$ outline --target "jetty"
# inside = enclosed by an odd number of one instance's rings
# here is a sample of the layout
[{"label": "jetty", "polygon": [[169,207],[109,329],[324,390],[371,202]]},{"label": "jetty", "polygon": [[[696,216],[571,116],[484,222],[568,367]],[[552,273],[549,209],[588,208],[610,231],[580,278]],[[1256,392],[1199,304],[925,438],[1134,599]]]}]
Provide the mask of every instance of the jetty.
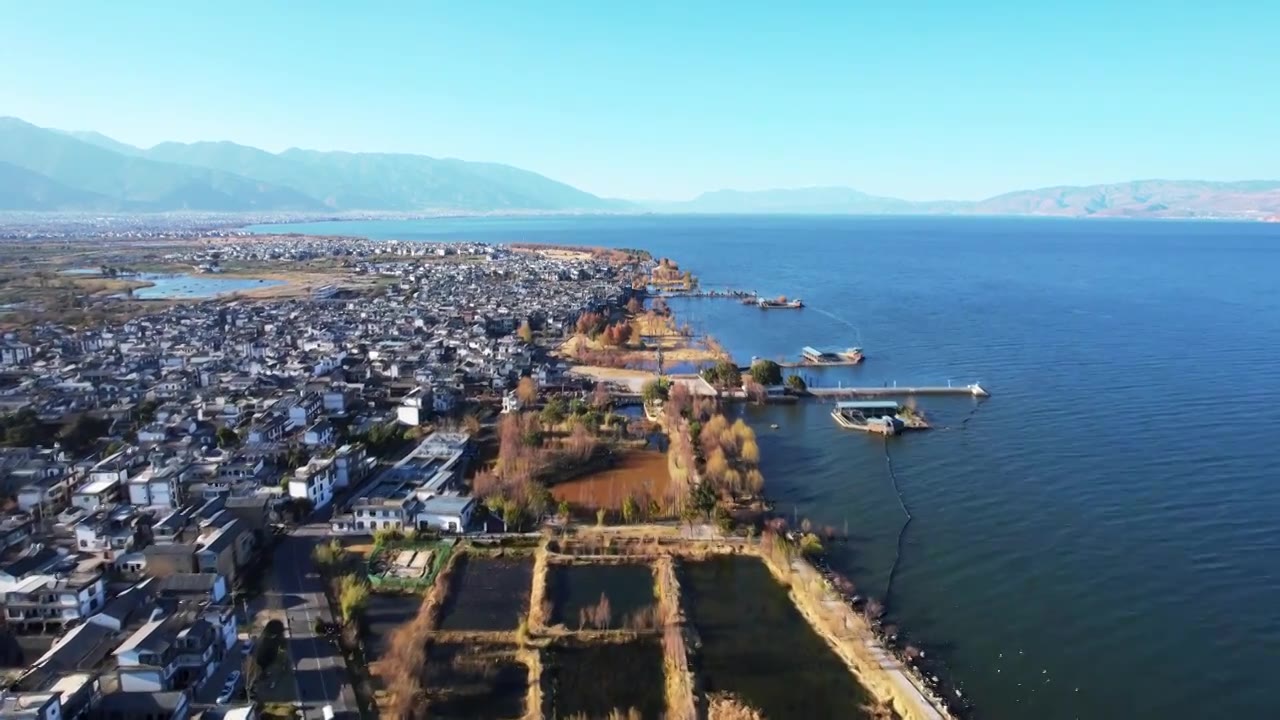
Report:
[{"label": "jetty", "polygon": [[879,387],[843,387],[807,388],[807,394],[816,397],[833,399],[867,397],[890,397],[938,395],[989,397],[990,393],[977,382],[966,385],[924,386],[909,387],[896,385]]}]

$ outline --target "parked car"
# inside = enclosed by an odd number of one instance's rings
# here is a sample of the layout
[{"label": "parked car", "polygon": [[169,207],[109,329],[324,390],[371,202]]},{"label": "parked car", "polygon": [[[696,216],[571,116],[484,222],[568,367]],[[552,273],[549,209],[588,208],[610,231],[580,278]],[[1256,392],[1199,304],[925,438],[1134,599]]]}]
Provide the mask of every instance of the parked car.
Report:
[{"label": "parked car", "polygon": [[229,704],[236,693],[241,674],[240,671],[232,671],[228,676],[221,693],[216,700],[217,704]]}]

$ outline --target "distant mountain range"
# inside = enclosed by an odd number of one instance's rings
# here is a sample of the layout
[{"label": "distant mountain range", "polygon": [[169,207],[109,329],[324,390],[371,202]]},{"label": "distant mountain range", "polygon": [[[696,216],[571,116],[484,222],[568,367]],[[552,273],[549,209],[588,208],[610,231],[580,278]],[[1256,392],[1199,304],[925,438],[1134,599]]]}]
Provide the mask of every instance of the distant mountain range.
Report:
[{"label": "distant mountain range", "polygon": [[360,211],[411,212],[437,210],[479,211],[607,211],[632,209],[630,202],[604,199],[537,174],[509,166],[404,154],[326,152],[292,149],[276,154],[228,142],[164,143],[148,149],[137,148],[93,132],[70,132],[41,128],[14,118],[0,118],[0,210],[33,210],[150,212],[186,210],[240,212],[271,211],[325,212]]},{"label": "distant mountain range", "polygon": [[163,143],[144,150],[95,132],[71,132],[38,127],[14,118],[0,118],[0,211],[166,212],[170,211],[339,213],[498,212],[631,212],[788,214],[960,214],[1083,217],[1241,217],[1262,219],[1280,216],[1280,181],[1217,182],[1152,180],[1078,187],[1055,187],[1014,192],[979,201],[913,201],[871,195],[845,187],[819,187],[757,191],[717,190],[688,201],[639,203],[602,198],[530,171],[504,165],[405,154],[329,152],[295,149],[274,153],[229,142]]},{"label": "distant mountain range", "polygon": [[657,205],[660,211],[682,213],[908,214],[1024,215],[1028,216],[1165,218],[1174,217],[1266,218],[1280,213],[1280,181],[1224,182],[1146,180],[1125,183],[1085,186],[1065,186],[1013,192],[978,201],[913,201],[869,195],[849,188],[827,187],[770,190],[749,192],[726,190],[705,193],[690,201]]}]

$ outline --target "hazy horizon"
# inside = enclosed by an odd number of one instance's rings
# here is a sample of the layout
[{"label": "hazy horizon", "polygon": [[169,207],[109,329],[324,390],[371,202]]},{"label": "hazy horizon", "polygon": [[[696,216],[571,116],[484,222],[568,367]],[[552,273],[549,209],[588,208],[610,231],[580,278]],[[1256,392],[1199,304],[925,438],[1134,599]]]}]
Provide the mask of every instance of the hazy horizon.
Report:
[{"label": "hazy horizon", "polygon": [[75,2],[9,6],[0,27],[0,61],[11,71],[1,112],[47,127],[92,129],[132,145],[223,139],[276,152],[287,147],[400,152],[505,163],[539,172],[601,196],[645,199],[693,197],[706,190],[838,186],[903,199],[980,199],[1015,189],[1161,178],[1232,180],[1272,176],[1280,160],[1271,125],[1278,101],[1263,89],[1280,70],[1270,31],[1280,8],[1259,4],[1250,12],[1225,13],[1213,7],[1121,6],[1089,0],[1066,7],[1004,3],[975,8],[935,2],[911,8],[812,3],[800,11],[761,5],[710,3],[607,8],[575,3],[532,6],[512,4],[324,6],[297,13],[281,6],[231,2],[205,7]]}]

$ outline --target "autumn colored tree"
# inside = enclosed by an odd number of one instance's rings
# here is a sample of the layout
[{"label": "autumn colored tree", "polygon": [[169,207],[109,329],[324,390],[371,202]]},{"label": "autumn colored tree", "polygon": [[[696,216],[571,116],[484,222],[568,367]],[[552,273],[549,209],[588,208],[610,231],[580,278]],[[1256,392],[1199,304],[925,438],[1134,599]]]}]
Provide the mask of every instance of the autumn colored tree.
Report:
[{"label": "autumn colored tree", "polygon": [[517,331],[517,336],[526,343],[532,344],[533,340],[533,331],[528,320],[522,322]]},{"label": "autumn colored tree", "polygon": [[518,383],[516,390],[516,394],[522,405],[529,406],[537,402],[538,388],[535,380],[531,377],[521,377]]},{"label": "autumn colored tree", "polygon": [[578,333],[592,337],[594,337],[602,331],[607,323],[605,316],[597,312],[586,312],[579,316],[576,325],[576,329]]},{"label": "autumn colored tree", "polygon": [[644,308],[642,300],[638,297],[634,296],[626,303],[626,308],[627,312],[633,315],[641,314]]}]

